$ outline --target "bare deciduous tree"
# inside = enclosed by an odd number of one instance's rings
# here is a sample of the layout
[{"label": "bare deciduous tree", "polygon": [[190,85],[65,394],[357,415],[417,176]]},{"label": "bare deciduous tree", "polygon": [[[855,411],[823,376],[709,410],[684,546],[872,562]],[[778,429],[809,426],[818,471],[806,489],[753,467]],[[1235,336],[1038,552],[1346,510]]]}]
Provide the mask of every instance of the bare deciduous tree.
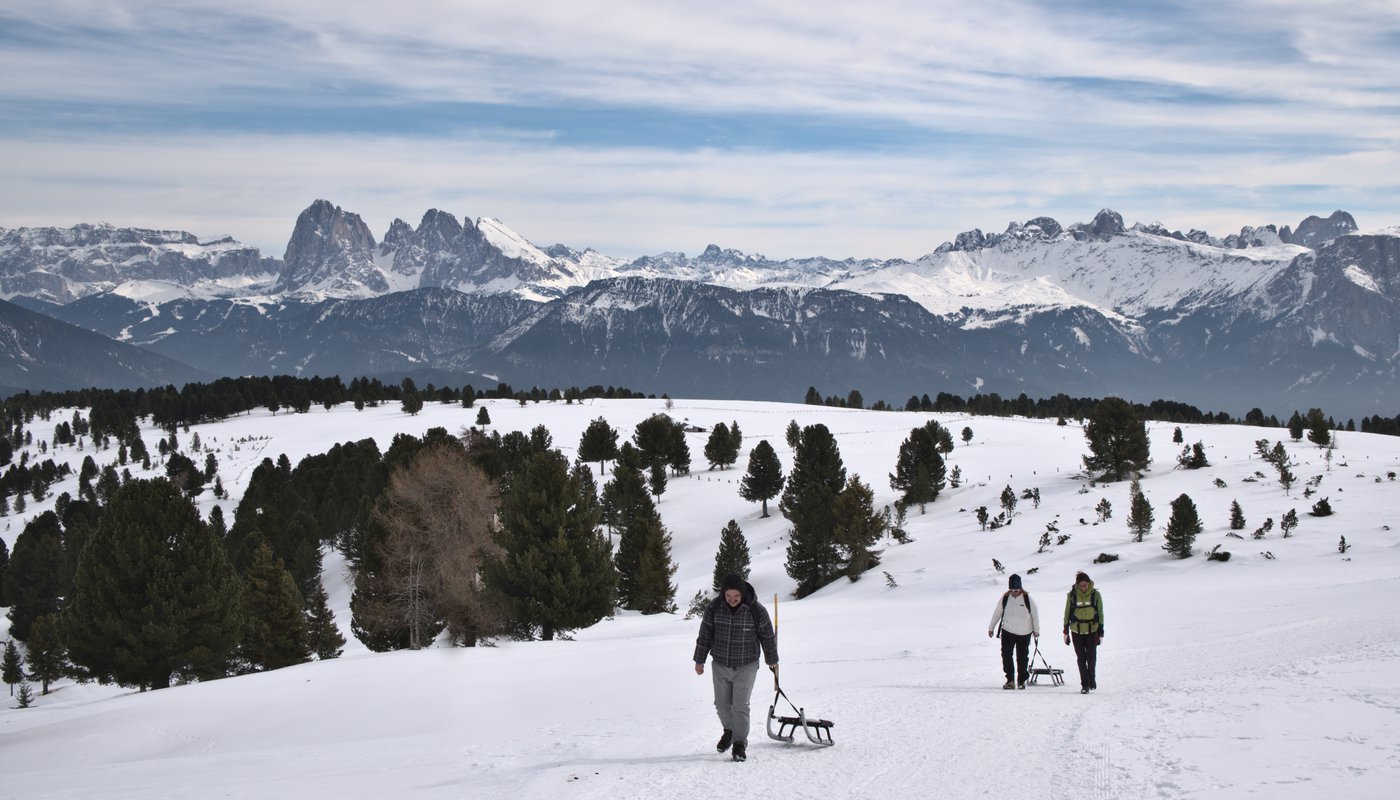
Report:
[{"label": "bare deciduous tree", "polygon": [[488,478],[458,446],[428,448],[392,474],[373,514],[386,535],[380,549],[385,579],[389,581],[378,616],[392,627],[408,631],[411,647],[424,647],[444,624],[454,642],[469,646],[498,629],[501,613],[482,587],[481,566],[486,560],[500,556],[490,532],[496,509],[496,493]]}]

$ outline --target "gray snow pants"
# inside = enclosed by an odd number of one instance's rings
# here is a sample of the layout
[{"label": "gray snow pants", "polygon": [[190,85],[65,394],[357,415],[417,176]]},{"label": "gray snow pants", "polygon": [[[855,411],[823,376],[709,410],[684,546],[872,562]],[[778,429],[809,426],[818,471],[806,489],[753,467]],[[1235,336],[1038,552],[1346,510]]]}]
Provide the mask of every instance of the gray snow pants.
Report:
[{"label": "gray snow pants", "polygon": [[759,660],[737,668],[728,667],[712,661],[712,677],[716,710],[723,729],[732,731],[734,742],[747,742],[750,725],[750,702],[758,671]]}]

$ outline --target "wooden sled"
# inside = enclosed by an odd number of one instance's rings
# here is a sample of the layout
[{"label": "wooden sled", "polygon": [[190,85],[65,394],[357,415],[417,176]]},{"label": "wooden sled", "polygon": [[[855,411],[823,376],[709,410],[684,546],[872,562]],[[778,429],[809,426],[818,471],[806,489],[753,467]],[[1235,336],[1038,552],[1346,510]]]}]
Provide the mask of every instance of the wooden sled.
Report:
[{"label": "wooden sled", "polygon": [[[804,709],[796,707],[779,687],[776,692],[768,713],[767,732],[770,738],[788,743],[794,742],[797,729],[801,728],[809,741],[820,746],[833,746],[834,742],[831,732],[834,722],[823,719],[807,719]],[[776,705],[780,696],[797,712],[797,716],[780,716],[775,713]],[[778,723],[778,731],[774,731],[774,722]]]},{"label": "wooden sled", "polygon": [[[1037,640],[1035,650],[1030,660],[1029,679],[1029,684],[1036,685],[1040,677],[1048,676],[1054,686],[1064,685],[1063,670],[1051,667],[1039,650]],[[1035,667],[1035,661],[1038,656],[1043,667]]]}]

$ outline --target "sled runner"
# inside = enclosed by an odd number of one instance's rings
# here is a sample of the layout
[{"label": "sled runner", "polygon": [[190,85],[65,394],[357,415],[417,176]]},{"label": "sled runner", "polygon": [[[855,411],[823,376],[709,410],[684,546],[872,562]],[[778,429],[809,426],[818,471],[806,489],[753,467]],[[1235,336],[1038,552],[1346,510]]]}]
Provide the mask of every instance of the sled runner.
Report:
[{"label": "sled runner", "polygon": [[[1030,671],[1029,683],[1034,686],[1041,676],[1048,676],[1055,686],[1064,685],[1063,669],[1052,668],[1038,649],[1038,640],[1036,640],[1034,652],[1030,660]],[[1041,667],[1035,667],[1036,656],[1040,658]]]}]

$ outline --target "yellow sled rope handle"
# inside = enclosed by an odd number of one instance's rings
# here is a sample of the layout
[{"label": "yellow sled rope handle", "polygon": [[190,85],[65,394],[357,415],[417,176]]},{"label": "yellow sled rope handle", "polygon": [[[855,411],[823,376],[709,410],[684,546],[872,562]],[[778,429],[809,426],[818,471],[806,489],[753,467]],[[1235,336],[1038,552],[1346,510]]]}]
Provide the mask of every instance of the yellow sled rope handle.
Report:
[{"label": "yellow sled rope handle", "polygon": [[[778,602],[779,596],[775,592],[773,604],[774,611],[773,616],[774,638],[776,643],[778,624]],[[779,688],[778,666],[774,666],[773,670],[775,686],[775,693]]]}]

